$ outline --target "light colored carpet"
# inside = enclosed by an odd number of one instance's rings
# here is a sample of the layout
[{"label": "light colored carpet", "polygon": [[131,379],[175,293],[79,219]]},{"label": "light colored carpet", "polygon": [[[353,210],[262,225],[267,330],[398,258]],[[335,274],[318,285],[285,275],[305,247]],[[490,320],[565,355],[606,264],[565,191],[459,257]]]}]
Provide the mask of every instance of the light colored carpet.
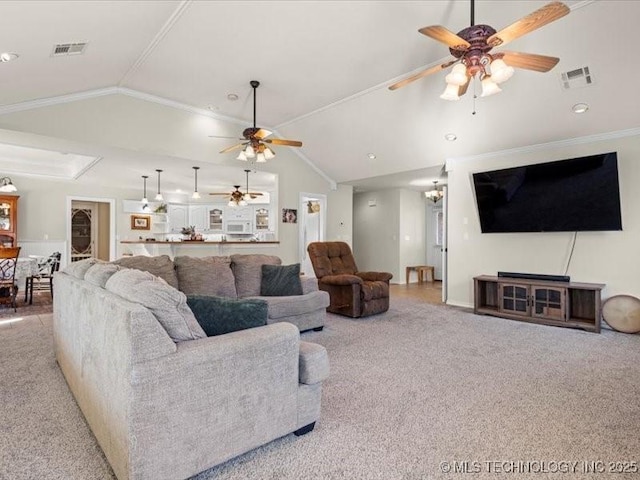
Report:
[{"label": "light colored carpet", "polygon": [[[332,372],[323,389],[322,417],[313,432],[300,438],[291,434],[199,475],[196,479],[377,479],[420,480],[443,478],[556,478],[639,478],[640,474],[608,474],[611,462],[640,462],[640,336],[604,330],[601,335],[574,330],[534,325],[466,313],[455,309],[402,299],[392,301],[391,310],[383,315],[357,320],[329,315],[325,331],[304,333],[302,338],[327,346]],[[0,417],[0,479],[112,479],[113,475],[66,386],[53,357],[49,316],[35,322],[19,322],[10,328],[0,328]],[[454,462],[477,474],[443,473],[441,462]],[[593,462],[604,474],[584,474],[584,462]],[[519,469],[519,473],[496,474],[496,469]],[[565,469],[570,473],[535,473],[541,470]]]}]

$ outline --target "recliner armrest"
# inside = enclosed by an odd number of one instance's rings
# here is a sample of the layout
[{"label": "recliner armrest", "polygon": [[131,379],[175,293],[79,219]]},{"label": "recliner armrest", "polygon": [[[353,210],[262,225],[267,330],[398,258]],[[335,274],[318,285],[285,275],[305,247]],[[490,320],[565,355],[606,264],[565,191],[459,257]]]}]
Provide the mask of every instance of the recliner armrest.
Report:
[{"label": "recliner armrest", "polygon": [[329,362],[327,352],[324,346],[310,342],[300,341],[299,349],[299,382],[308,385],[312,385],[320,382],[328,378],[329,372]]},{"label": "recliner armrest", "polygon": [[347,274],[340,274],[338,275],[333,275],[325,276],[319,279],[319,282],[324,284],[340,286],[341,285],[363,284],[363,279],[355,275]]},{"label": "recliner armrest", "polygon": [[388,282],[394,276],[388,272],[356,272],[356,275],[365,281],[383,281]]}]

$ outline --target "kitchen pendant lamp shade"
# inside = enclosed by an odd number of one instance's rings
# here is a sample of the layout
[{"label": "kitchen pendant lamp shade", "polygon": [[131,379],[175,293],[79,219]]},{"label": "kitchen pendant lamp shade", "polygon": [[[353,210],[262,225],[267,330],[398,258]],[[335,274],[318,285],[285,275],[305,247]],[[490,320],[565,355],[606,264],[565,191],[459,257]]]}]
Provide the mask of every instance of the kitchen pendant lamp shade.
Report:
[{"label": "kitchen pendant lamp shade", "polygon": [[146,175],[144,175],[142,176],[143,180],[143,196],[141,200],[141,203],[146,204],[148,204],[147,193],[146,188],[148,176]]},{"label": "kitchen pendant lamp shade", "polygon": [[162,201],[163,197],[161,193],[160,182],[160,175],[164,171],[160,169],[156,169],[157,175],[157,193],[155,197],[156,202],[157,201]]},{"label": "kitchen pendant lamp shade", "polygon": [[198,180],[197,182],[198,176],[198,169],[199,171],[200,167],[193,166],[195,167],[192,167],[194,171],[194,191],[192,195],[193,200],[194,199],[199,199],[200,195],[198,191]]}]

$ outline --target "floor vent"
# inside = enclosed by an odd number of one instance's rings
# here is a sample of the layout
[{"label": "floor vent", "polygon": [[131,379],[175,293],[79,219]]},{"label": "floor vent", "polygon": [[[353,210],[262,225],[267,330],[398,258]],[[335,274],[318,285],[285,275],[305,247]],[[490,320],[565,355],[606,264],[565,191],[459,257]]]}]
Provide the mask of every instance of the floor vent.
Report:
[{"label": "floor vent", "polygon": [[73,43],[55,44],[51,56],[55,57],[57,56],[61,56],[76,55],[83,54],[87,45],[87,42],[83,42],[79,43]]},{"label": "floor vent", "polygon": [[562,85],[564,89],[571,89],[581,87],[585,87],[593,84],[593,77],[588,66],[561,73],[561,79]]}]

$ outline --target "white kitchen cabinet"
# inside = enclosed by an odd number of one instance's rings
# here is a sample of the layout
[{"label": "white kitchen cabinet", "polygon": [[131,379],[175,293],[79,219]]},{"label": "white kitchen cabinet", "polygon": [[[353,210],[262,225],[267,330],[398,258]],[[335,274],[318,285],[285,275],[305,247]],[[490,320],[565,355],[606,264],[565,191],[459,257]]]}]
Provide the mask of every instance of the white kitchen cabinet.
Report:
[{"label": "white kitchen cabinet", "polygon": [[201,232],[209,230],[209,209],[207,205],[189,205],[188,209],[189,211],[189,225],[195,227],[196,232]]},{"label": "white kitchen cabinet", "polygon": [[253,206],[235,206],[231,207],[227,206],[224,211],[225,220],[232,221],[251,221],[253,216]]},{"label": "white kitchen cabinet", "polygon": [[182,204],[168,204],[168,219],[171,233],[181,233],[182,228],[190,226],[189,219],[189,206]]}]

